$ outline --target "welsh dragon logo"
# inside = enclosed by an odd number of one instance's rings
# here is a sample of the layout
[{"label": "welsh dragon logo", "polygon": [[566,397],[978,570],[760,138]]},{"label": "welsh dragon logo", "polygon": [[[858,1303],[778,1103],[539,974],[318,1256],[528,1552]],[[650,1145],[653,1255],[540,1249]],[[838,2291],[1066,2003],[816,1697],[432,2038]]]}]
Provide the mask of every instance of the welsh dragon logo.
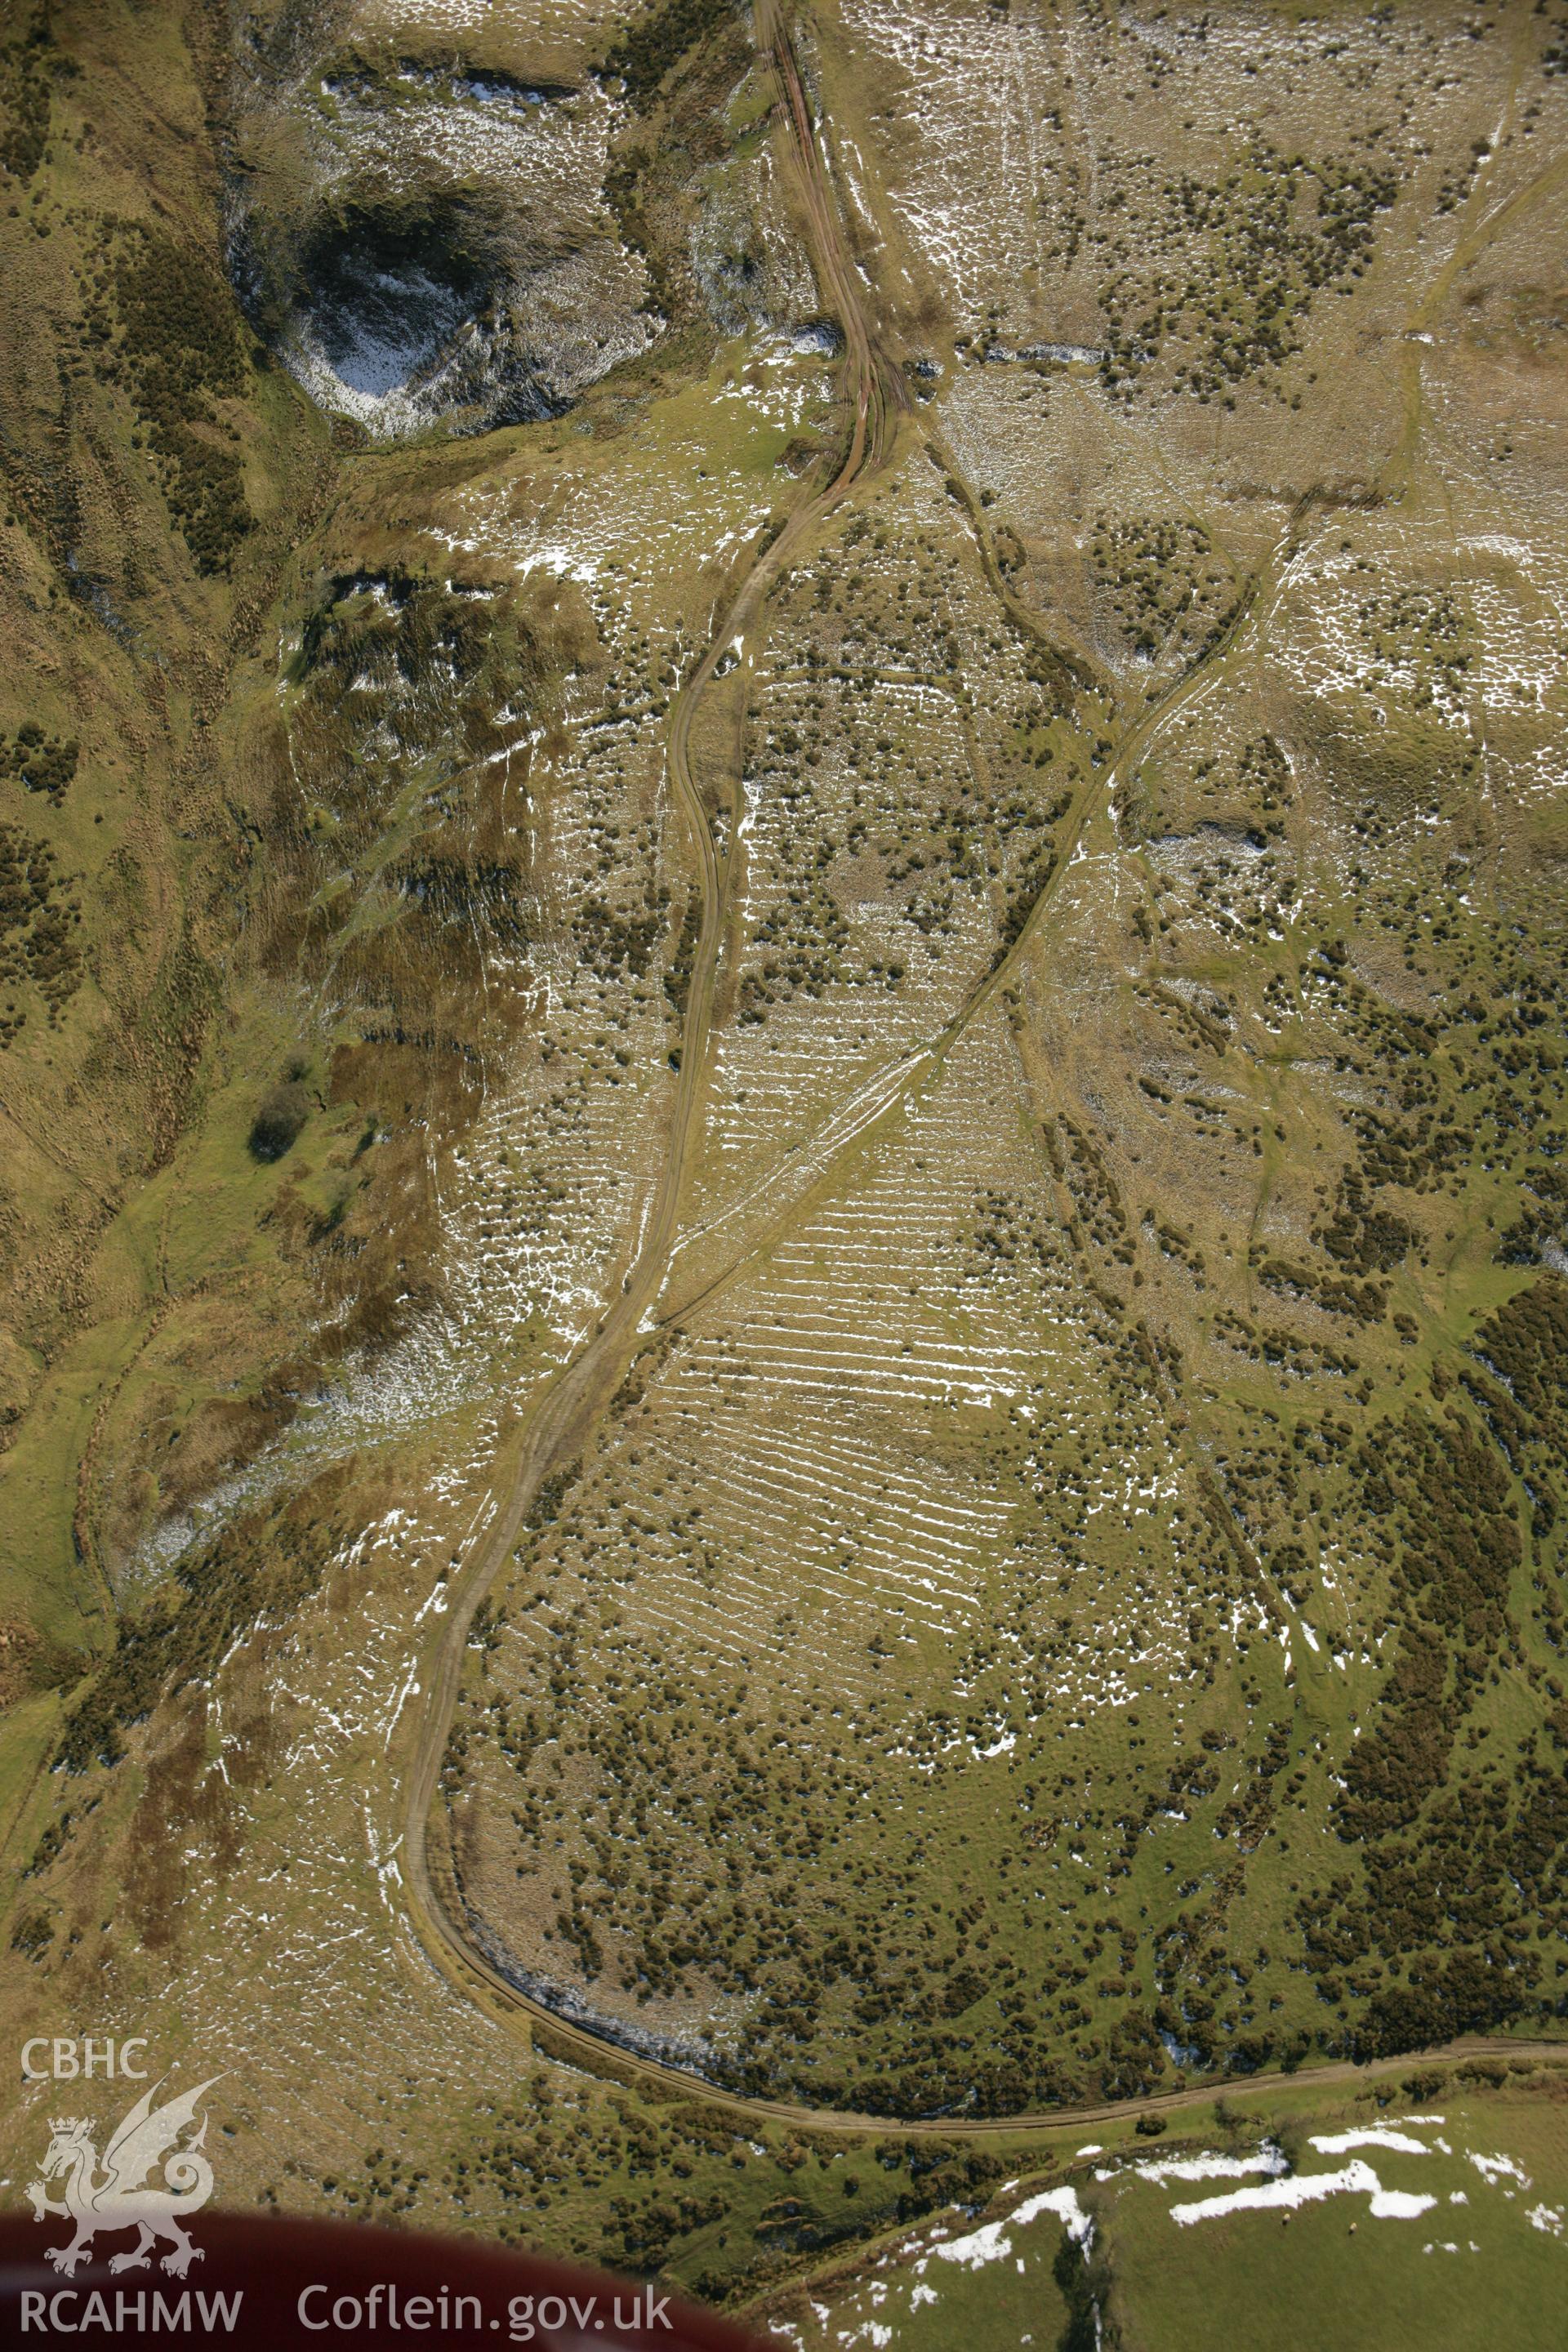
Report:
[{"label": "welsh dragon logo", "polygon": [[[160,2263],[165,2272],[181,2278],[202,2254],[181,2225],[182,2218],[196,2212],[213,2193],[213,2170],[204,2152],[205,2116],[190,2139],[180,2143],[214,2077],[153,2110],[151,2104],[161,2084],[144,2094],[116,2129],[104,2152],[101,2168],[89,2121],[75,2117],[51,2118],[51,2137],[38,2179],[27,2189],[37,2221],[58,2215],[74,2221],[75,2236],[68,2244],[45,2250],[54,2268],[70,2276],[88,2254],[99,2231],[139,2231],[137,2245],[110,2258],[111,2273],[148,2267],[154,2245],[166,2240],[172,2248]],[[64,2175],[63,2202],[50,2200],[46,2184]],[[161,2165],[162,2182],[148,2185],[148,2174]]]}]

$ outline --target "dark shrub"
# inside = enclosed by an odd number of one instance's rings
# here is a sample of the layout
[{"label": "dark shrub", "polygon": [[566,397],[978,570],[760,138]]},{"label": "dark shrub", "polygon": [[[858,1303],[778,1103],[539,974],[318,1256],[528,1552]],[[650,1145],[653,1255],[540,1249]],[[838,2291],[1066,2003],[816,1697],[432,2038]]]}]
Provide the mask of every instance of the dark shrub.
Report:
[{"label": "dark shrub", "polygon": [[309,1097],[303,1086],[293,1080],[275,1087],[261,1102],[249,1134],[248,1148],[258,1161],[274,1162],[281,1159],[294,1144],[308,1118]]}]

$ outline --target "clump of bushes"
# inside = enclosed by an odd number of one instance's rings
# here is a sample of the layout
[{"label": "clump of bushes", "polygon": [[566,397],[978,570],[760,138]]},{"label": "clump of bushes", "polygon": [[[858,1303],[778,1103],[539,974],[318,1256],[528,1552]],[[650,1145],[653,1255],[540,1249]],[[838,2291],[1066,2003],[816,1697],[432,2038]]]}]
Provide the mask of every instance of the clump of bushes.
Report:
[{"label": "clump of bushes", "polygon": [[28,791],[45,793],[58,806],[76,772],[80,750],[77,739],[48,736],[36,721],[26,721],[9,740],[0,735],[0,772],[16,777]]},{"label": "clump of bushes", "polygon": [[[81,920],[79,903],[48,845],[9,824],[0,823],[0,990],[10,991],[30,983],[41,992],[52,1026],[79,983],[83,965],[73,937]],[[26,1013],[13,994],[0,994],[0,1050],[10,1045],[24,1026]]]},{"label": "clump of bushes", "polygon": [[154,1596],[143,1611],[119,1619],[114,1650],[66,1721],[53,1758],[53,1766],[80,1774],[99,1762],[112,1766],[124,1755],[123,1730],[150,1716],[163,1694],[210,1677],[237,1633],[265,1612],[278,1619],[296,1608],[316,1590],[341,1534],[331,1523],[314,1519],[298,1503],[268,1522],[256,1514],[220,1532],[207,1548],[178,1566],[167,1590]]},{"label": "clump of bushes", "polygon": [[106,352],[105,370],[129,394],[142,421],[173,520],[183,534],[201,572],[223,572],[252,522],[239,458],[226,444],[228,429],[214,409],[216,398],[243,394],[249,382],[234,297],[226,280],[202,252],[135,223],[123,225],[124,246],[114,257],[110,278],[113,301],[92,305],[88,320],[89,339]]},{"label": "clump of bushes", "polygon": [[76,64],[55,50],[46,12],[33,22],[25,37],[0,50],[0,166],[19,180],[29,180],[42,160],[47,142],[51,112],[52,81],[55,75],[75,75]]},{"label": "clump of bushes", "polygon": [[666,5],[637,21],[606,54],[605,70],[622,79],[631,101],[642,111],[654,98],[666,74],[704,37],[735,14],[730,0],[666,0]]},{"label": "clump of bushes", "polygon": [[248,1147],[253,1157],[263,1163],[277,1162],[288,1153],[302,1130],[309,1115],[310,1097],[298,1075],[290,1076],[269,1090],[259,1104],[248,1136]]}]

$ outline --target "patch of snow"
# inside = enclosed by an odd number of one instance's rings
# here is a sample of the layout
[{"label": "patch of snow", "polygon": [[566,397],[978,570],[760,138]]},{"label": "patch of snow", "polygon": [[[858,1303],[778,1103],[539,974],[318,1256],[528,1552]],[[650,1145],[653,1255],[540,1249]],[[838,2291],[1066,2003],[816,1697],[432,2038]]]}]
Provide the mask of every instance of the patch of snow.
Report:
[{"label": "patch of snow", "polygon": [[1342,2193],[1369,2194],[1371,2213],[1376,2218],[1415,2218],[1437,2203],[1435,2197],[1384,2189],[1376,2172],[1358,2158],[1339,2171],[1276,2179],[1259,2186],[1244,2188],[1224,2196],[1172,2207],[1172,2219],[1183,2226],[1249,2210],[1298,2210],[1303,2205]]},{"label": "patch of snow", "polygon": [[1468,2155],[1468,2161],[1492,2186],[1508,2178],[1527,2190],[1532,2184],[1531,2178],[1514,2158],[1502,2155],[1488,2155],[1472,2151]]},{"label": "patch of snow", "polygon": [[1408,2154],[1423,2154],[1431,2152],[1425,2143],[1406,2133],[1376,2126],[1332,2135],[1310,2135],[1310,2146],[1320,2153],[1336,2155],[1359,2147],[1380,2147]]},{"label": "patch of snow", "polygon": [[1270,2145],[1253,2157],[1239,2159],[1208,2153],[1193,2158],[1173,2159],[1139,2164],[1134,2168],[1139,2177],[1154,2184],[1172,2180],[1189,2181],[1213,2178],[1239,2178],[1257,2173],[1276,2177],[1283,2175],[1288,2168],[1286,2158],[1279,2148]]},{"label": "patch of snow", "polygon": [[1092,2229],[1091,2218],[1082,2210],[1075,2189],[1069,2186],[1041,2192],[1024,2200],[1013,2212],[963,2236],[936,2244],[931,2251],[943,2261],[961,2263],[974,2270],[1012,2254],[1012,2242],[1006,2233],[1013,2229],[1026,2227],[1043,2212],[1053,2212],[1064,2222],[1069,2238],[1076,2244],[1087,2247]]}]

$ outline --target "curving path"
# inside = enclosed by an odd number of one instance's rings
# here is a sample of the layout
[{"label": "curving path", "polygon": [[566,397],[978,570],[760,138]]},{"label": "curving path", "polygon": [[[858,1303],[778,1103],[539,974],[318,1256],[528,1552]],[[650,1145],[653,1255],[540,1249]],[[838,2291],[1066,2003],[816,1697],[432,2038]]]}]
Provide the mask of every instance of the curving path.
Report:
[{"label": "curving path", "polygon": [[[859,2136],[928,2136],[963,2140],[1036,2136],[1210,2104],[1218,2095],[1278,2095],[1280,2078],[1269,2076],[1011,2117],[932,2117],[913,2121],[745,2097],[678,2067],[635,2053],[521,1991],[470,1940],[445,1838],[429,1832],[473,1615],[509,1559],[540,1488],[579,1455],[637,1351],[640,1327],[662,1291],[679,1238],[680,1208],[706,1098],[716,981],[729,907],[729,861],[719,850],[691,770],[693,722],[725,648],[750,625],[771,583],[789,565],[818,524],[893,452],[906,425],[915,430],[962,497],[991,583],[1013,620],[1084,687],[1092,682],[1001,578],[977,505],[926,423],[911,415],[899,369],[879,347],[847,253],[795,53],[775,0],[756,0],[757,47],[772,56],[790,130],[789,168],[811,235],[819,282],[841,326],[855,419],[846,452],[833,478],[794,509],[776,539],[758,550],[714,625],[708,648],[672,704],[668,734],[668,775],[696,851],[703,908],[685,1015],[667,1155],[641,1246],[615,1301],[545,1396],[494,1476],[500,1508],[446,1618],[424,1676],[424,1712],[407,1781],[402,1859],[408,1918],[425,1953],[457,1990],[498,2023],[595,2074],[689,2096],[742,2119]],[[1204,683],[1280,586],[1310,498],[1294,514],[1279,548],[1246,589],[1225,635],[1203,663],[1124,727],[1102,773],[1089,780],[1069,816],[1058,864],[1014,944],[942,1031],[891,1074],[885,1118],[956,1044],[1015,969],[1025,941],[1037,930],[1085,829],[1161,725]],[[1563,2042],[1468,2036],[1426,2056],[1561,2054]],[[1385,2074],[1412,2063],[1408,2054],[1365,2063],[1337,2062],[1301,2070],[1294,2080],[1313,2085]],[[821,1183],[844,1146],[833,1120],[819,1139]],[[766,1241],[757,1235],[700,1296],[724,1286]],[[689,1297],[665,1320],[677,1320],[699,1302]]]},{"label": "curving path", "polygon": [[[845,456],[831,480],[794,509],[778,536],[760,549],[715,622],[707,649],[673,702],[668,731],[668,776],[697,854],[702,912],[684,1020],[667,1155],[640,1247],[616,1298],[545,1396],[495,1478],[501,1506],[441,1630],[424,1683],[423,1717],[407,1784],[402,1853],[409,1918],[427,1953],[469,1994],[484,1988],[516,2017],[548,2021],[558,2032],[574,2032],[514,1989],[475,1951],[459,1923],[463,1910],[447,1853],[434,1851],[428,1832],[473,1615],[512,1552],[527,1515],[544,1482],[578,1456],[637,1349],[639,1326],[659,1294],[674,1251],[693,1143],[700,1134],[707,1085],[715,984],[729,903],[729,860],[721,855],[693,774],[690,750],[694,719],[725,649],[747,627],[773,580],[787,567],[813,530],[890,452],[905,404],[900,377],[877,348],[838,239],[796,61],[772,0],[761,0],[756,17],[759,45],[773,56],[792,132],[790,151],[799,195],[815,231],[820,281],[837,309],[846,336],[846,377],[854,399],[854,422]],[[605,2043],[584,2032],[589,2049],[602,2052]]]}]

